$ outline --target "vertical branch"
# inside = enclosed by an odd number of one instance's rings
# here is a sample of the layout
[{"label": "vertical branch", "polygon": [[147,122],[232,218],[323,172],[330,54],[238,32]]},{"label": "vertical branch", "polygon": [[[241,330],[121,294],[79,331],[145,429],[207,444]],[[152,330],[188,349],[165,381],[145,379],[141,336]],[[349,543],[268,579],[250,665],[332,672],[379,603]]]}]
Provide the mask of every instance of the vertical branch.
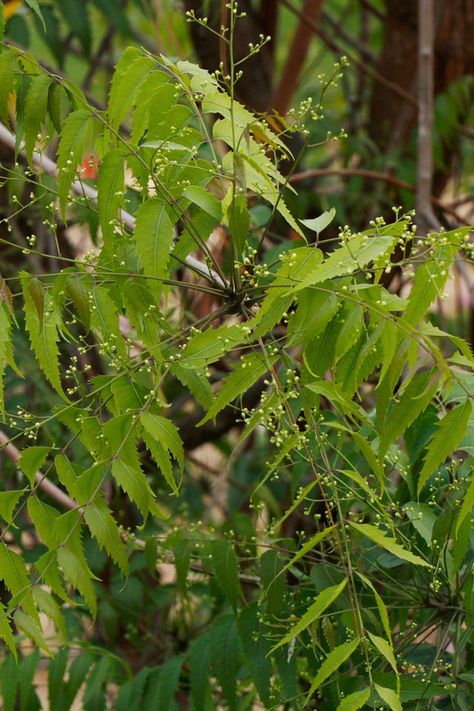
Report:
[{"label": "vertical branch", "polygon": [[436,226],[436,220],[433,214],[430,201],[431,197],[433,166],[433,153],[432,140],[433,118],[434,74],[434,0],[418,0],[418,142],[416,196],[417,224],[422,231],[428,231]]},{"label": "vertical branch", "polygon": [[314,30],[311,23],[317,26],[324,0],[305,0],[293,38],[280,79],[272,97],[270,107],[284,116],[290,107],[292,97],[298,85],[299,78],[310,44]]}]

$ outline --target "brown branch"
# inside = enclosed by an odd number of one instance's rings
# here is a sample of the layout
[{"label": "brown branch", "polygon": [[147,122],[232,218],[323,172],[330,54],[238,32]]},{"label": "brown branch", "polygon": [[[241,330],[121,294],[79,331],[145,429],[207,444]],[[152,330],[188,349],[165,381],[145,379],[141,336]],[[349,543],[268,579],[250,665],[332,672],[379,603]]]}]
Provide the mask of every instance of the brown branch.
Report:
[{"label": "brown branch", "polygon": [[291,101],[298,84],[300,74],[306,58],[314,31],[313,26],[317,27],[324,0],[304,0],[303,11],[298,14],[299,19],[280,79],[272,97],[270,108],[285,116],[290,107]]},{"label": "brown branch", "polygon": [[[61,506],[67,509],[78,509],[78,504],[52,482],[42,472],[38,471],[35,474],[35,481],[38,487],[42,490]],[[4,432],[0,430],[0,452],[3,452],[17,467],[20,459],[20,452],[14,444],[12,443]]]},{"label": "brown branch", "polygon": [[312,19],[295,7],[290,0],[280,0],[281,3],[302,20],[315,34],[321,38],[326,45],[336,53],[339,57],[346,56],[350,63],[357,67],[361,71],[365,73],[378,83],[384,86],[396,94],[403,100],[411,105],[416,107],[418,103],[416,98],[397,84],[387,79],[382,75],[371,67],[358,57],[348,52],[331,37],[318,26]]},{"label": "brown branch", "polygon": [[431,195],[433,171],[433,140],[432,136],[433,126],[434,70],[434,7],[433,0],[418,0],[418,124],[416,198],[417,224],[424,233],[437,225],[431,206]]},{"label": "brown branch", "polygon": [[[300,182],[309,178],[314,178],[331,176],[362,177],[367,179],[385,182],[403,190],[406,190],[412,193],[416,193],[416,187],[389,174],[360,168],[323,168],[321,169],[310,169],[296,173],[289,179],[291,183],[296,182]],[[461,224],[466,224],[466,222],[456,211],[452,206],[448,205],[434,196],[429,196],[430,203],[446,213],[452,216]]]}]

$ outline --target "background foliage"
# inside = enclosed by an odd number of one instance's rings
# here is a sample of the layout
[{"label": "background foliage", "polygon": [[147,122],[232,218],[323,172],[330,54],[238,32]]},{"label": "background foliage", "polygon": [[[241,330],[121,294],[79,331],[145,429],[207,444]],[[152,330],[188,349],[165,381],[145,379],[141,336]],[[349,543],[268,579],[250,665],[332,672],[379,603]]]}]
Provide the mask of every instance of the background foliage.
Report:
[{"label": "background foliage", "polygon": [[[40,709],[34,678],[46,666],[50,709],[90,708],[168,708],[469,709],[473,691],[472,454],[473,440],[471,347],[471,260],[469,221],[471,54],[463,35],[449,71],[437,73],[434,197],[438,229],[417,234],[410,209],[415,183],[415,108],[399,94],[412,89],[395,57],[385,56],[398,22],[395,3],[336,3],[325,11],[321,3],[185,3],[188,13],[175,3],[6,2],[0,93],[2,183],[0,353],[5,376],[2,388],[3,454],[0,636],[6,645],[0,675],[4,709]],[[471,5],[451,2],[435,44],[441,62],[454,20]],[[404,10],[404,56],[415,49],[411,12]],[[397,112],[384,94],[397,71]],[[313,32],[339,56],[336,66]],[[458,295],[444,302],[446,287]]]}]

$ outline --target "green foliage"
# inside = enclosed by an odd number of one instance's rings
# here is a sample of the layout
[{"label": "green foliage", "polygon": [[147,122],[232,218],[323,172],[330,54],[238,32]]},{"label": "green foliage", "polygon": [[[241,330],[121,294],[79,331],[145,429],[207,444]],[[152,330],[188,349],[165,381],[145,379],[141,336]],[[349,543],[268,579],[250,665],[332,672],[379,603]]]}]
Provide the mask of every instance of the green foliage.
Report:
[{"label": "green foliage", "polygon": [[[199,709],[284,708],[358,709],[364,706],[415,709],[427,699],[469,698],[473,638],[467,632],[473,609],[472,545],[469,528],[474,497],[472,474],[472,356],[466,344],[430,324],[429,308],[442,295],[453,261],[470,255],[467,228],[417,238],[409,213],[390,224],[378,219],[364,232],[341,231],[338,245],[328,253],[304,241],[277,159],[288,157],[285,141],[302,124],[285,125],[282,134],[237,102],[225,76],[132,47],[124,52],[113,74],[106,111],[97,110],[74,85],[8,51],[0,56],[1,67],[14,69],[14,87],[26,86],[24,101],[17,101],[16,120],[33,175],[22,176],[49,219],[99,224],[99,237],[90,253],[70,260],[58,248],[53,269],[22,271],[12,277],[15,305],[5,285],[0,294],[0,355],[10,393],[14,363],[47,394],[30,412],[13,398],[2,417],[8,436],[20,444],[19,485],[0,491],[0,515],[5,524],[0,550],[0,576],[5,586],[0,634],[10,651],[0,668],[4,708],[36,708],[21,690],[33,672],[38,656],[11,662],[22,634],[48,655],[54,654],[41,624],[45,615],[69,642],[91,618],[103,644],[143,643],[143,657],[126,661],[126,647],[114,658],[91,649],[74,658],[62,649],[49,664],[50,709],[69,709],[84,681],[84,709],[104,708],[107,683],[117,685],[116,707],[178,709],[183,697]],[[395,262],[405,276],[416,266],[413,289],[405,299],[383,286],[382,276]],[[207,508],[215,483],[204,485],[194,468],[202,454],[209,477],[228,478],[224,505]],[[255,207],[271,206],[269,224],[285,236],[289,225],[299,239],[267,247],[268,228],[255,222]],[[81,188],[81,163],[93,149],[98,158],[97,202]],[[91,49],[88,17],[75,24],[73,4],[64,3],[64,19],[87,52]],[[58,176],[44,183],[34,155],[46,146],[57,155]],[[318,236],[335,216],[331,210],[302,224]],[[26,516],[35,545],[28,548],[16,531]],[[417,642],[435,625],[443,632],[439,644]],[[64,92],[65,105],[50,101],[52,86]],[[223,458],[206,466],[212,441]],[[157,584],[170,564],[175,574],[167,584]],[[12,86],[0,92],[3,116]],[[32,244],[26,251],[39,258],[45,255]],[[215,252],[216,234],[222,238],[222,254]],[[153,623],[143,623],[145,608]]]}]

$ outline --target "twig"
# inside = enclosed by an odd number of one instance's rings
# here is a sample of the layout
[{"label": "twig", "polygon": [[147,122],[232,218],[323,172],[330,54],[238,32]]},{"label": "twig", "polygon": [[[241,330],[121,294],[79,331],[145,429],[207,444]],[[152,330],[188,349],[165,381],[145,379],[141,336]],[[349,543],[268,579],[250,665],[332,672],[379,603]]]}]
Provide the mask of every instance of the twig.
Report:
[{"label": "twig", "polygon": [[[35,474],[35,481],[39,489],[41,489],[61,506],[67,509],[78,509],[78,504],[53,483],[41,472],[37,471]],[[14,444],[12,443],[4,432],[0,429],[0,452],[3,452],[17,467],[20,459],[20,452]]]},{"label": "twig", "polygon": [[290,0],[280,0],[281,3],[297,16],[336,53],[339,57],[344,55],[348,58],[349,62],[371,77],[375,81],[384,86],[395,93],[406,102],[416,107],[418,103],[416,98],[397,84],[387,79],[382,75],[371,67],[358,57],[348,52],[331,37],[319,27],[319,25],[293,5]]},{"label": "twig", "polygon": [[[391,175],[386,173],[381,173],[367,169],[357,168],[323,168],[321,169],[310,169],[296,173],[290,178],[289,182],[299,182],[311,178],[331,176],[363,177],[372,180],[382,181],[392,185],[400,189],[415,193],[416,189],[414,186]],[[435,206],[447,214],[451,215],[461,224],[466,224],[466,220],[455,211],[452,206],[448,205],[434,196],[430,196],[429,200],[431,204]]]},{"label": "twig", "polygon": [[[192,269],[213,283],[223,288],[227,286],[221,277],[213,270],[203,263],[191,256],[187,256],[184,261]],[[35,167],[56,179],[58,175],[58,169],[56,163],[47,157],[35,150],[32,156],[32,162]],[[85,197],[97,204],[98,195],[96,190],[79,180],[74,180],[71,186],[72,192],[81,197]],[[0,122],[0,142],[7,146],[14,151],[16,146],[16,137]],[[135,218],[129,213],[124,210],[120,210],[120,218],[127,229],[133,231],[135,227]]]},{"label": "twig", "polygon": [[433,118],[434,76],[434,7],[433,0],[418,0],[418,124],[416,198],[417,224],[422,231],[427,231],[437,225],[431,206],[431,193],[433,169],[433,151],[432,140]]},{"label": "twig", "polygon": [[317,27],[324,0],[305,0],[302,13],[298,13],[299,22],[295,31],[290,49],[288,53],[281,77],[271,99],[271,108],[284,116],[290,107],[291,100],[297,85],[302,68],[305,61],[314,31],[313,27]]}]

